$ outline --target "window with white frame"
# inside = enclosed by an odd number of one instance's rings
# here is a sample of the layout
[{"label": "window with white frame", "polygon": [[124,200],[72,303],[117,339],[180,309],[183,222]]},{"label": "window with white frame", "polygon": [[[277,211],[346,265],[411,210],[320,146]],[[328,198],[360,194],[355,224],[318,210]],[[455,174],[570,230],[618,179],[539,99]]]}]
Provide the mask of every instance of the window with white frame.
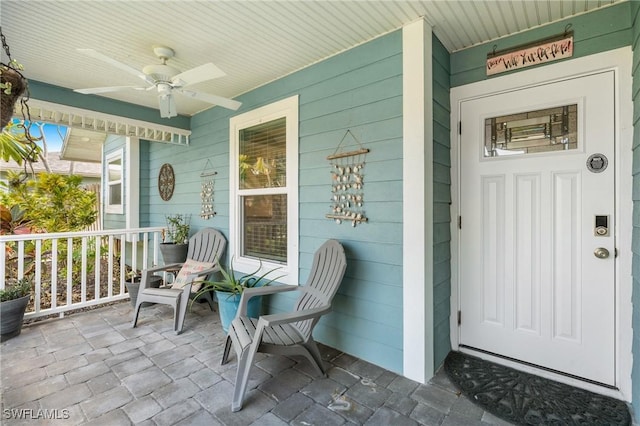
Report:
[{"label": "window with white frame", "polygon": [[123,150],[121,149],[111,153],[106,156],[105,187],[105,212],[115,214],[123,214]]},{"label": "window with white frame", "polygon": [[292,284],[298,284],[298,97],[294,96],[231,118],[230,123],[230,237],[229,246],[235,269],[245,272],[253,272],[261,262],[264,270],[278,268],[278,275],[286,275],[277,281]]}]

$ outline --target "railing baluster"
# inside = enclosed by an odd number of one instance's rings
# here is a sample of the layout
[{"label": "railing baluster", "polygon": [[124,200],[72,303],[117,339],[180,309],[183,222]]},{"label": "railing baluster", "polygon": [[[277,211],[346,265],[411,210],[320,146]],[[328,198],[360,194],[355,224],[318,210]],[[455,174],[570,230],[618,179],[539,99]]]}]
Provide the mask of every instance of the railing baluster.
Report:
[{"label": "railing baluster", "polygon": [[160,235],[158,232],[154,232],[153,237],[154,244],[153,245],[153,263],[154,265],[158,265],[159,255],[160,239]]},{"label": "railing baluster", "polygon": [[137,245],[138,241],[138,234],[133,234],[131,237],[131,244],[132,250],[131,259],[131,263],[133,271],[137,271],[138,269],[137,265],[138,261],[138,249]]},{"label": "railing baluster", "polygon": [[67,242],[67,290],[66,288],[67,302],[66,304],[69,308],[72,304],[72,296],[73,292],[72,287],[72,276],[73,260],[72,256],[73,250],[73,239],[68,237]]},{"label": "railing baluster", "polygon": [[120,236],[120,271],[119,284],[121,295],[124,291],[123,287],[125,279],[126,259],[126,242],[125,233]]},{"label": "railing baluster", "polygon": [[51,310],[55,309],[57,306],[57,282],[58,264],[57,266],[58,258],[58,239],[53,237],[52,242],[52,247],[51,270]]},{"label": "railing baluster", "polygon": [[20,279],[24,277],[24,261],[25,257],[24,246],[24,241],[19,241],[18,244],[18,268],[17,275],[18,279]]},{"label": "railing baluster", "polygon": [[108,264],[108,296],[110,299],[113,295],[113,254],[114,256],[113,249],[113,241],[114,243],[113,235],[109,235],[108,240],[108,256],[107,260]]},{"label": "railing baluster", "polygon": [[[26,275],[33,279],[35,288],[33,309],[25,314],[25,319],[57,314],[62,316],[66,311],[128,298],[125,286],[127,266],[144,269],[158,264],[161,227],[153,228],[130,229],[44,234],[0,235],[0,289],[5,287],[5,282],[9,273],[20,278]],[[8,262],[13,260],[8,258],[6,250],[10,243],[16,246],[17,270],[9,270]],[[66,282],[66,303],[58,303],[57,299],[58,287]],[[88,294],[88,274],[95,276],[94,297]],[[116,241],[120,241],[120,269],[116,271],[116,263],[118,256]],[[66,264],[66,280],[59,275],[63,270],[58,262]],[[95,241],[95,262],[90,262],[89,256]],[[43,303],[43,297],[47,292],[51,292],[51,303]],[[80,301],[74,301],[74,285],[80,296]],[[101,283],[102,272],[107,272],[108,276],[106,283]],[[101,296],[102,284],[107,286],[106,296]],[[31,258],[27,263],[27,255],[33,255],[35,264],[31,267]],[[60,251],[66,247],[66,259],[60,255]],[[113,287],[119,281],[120,290],[114,292]],[[108,241],[108,247],[102,248],[102,241]],[[107,261],[105,266],[103,260],[105,253]],[[34,246],[34,252],[27,251]],[[66,246],[61,241],[66,238]],[[142,243],[138,249],[140,237]],[[137,258],[142,255],[142,260]]]},{"label": "railing baluster", "polygon": [[87,241],[85,237],[82,237],[81,240],[81,302],[86,304],[87,298],[87,290],[86,286],[87,282],[86,278],[87,272]]},{"label": "railing baluster", "polygon": [[35,247],[35,283],[34,308],[36,313],[40,312],[41,304],[41,284],[42,270],[41,272],[42,264],[42,241],[37,239]]},{"label": "railing baluster", "polygon": [[5,287],[6,265],[6,249],[7,247],[6,242],[2,241],[0,243],[0,289],[4,289]]},{"label": "railing baluster", "polygon": [[101,279],[101,267],[100,263],[101,259],[101,251],[100,236],[95,236],[95,254],[94,267],[95,269],[94,274],[94,278],[95,300],[99,300],[101,297],[100,291],[101,287],[100,277]]},{"label": "railing baluster", "polygon": [[146,232],[142,234],[143,236],[143,258],[142,256],[143,263],[142,268],[143,270],[148,268],[148,233]]}]

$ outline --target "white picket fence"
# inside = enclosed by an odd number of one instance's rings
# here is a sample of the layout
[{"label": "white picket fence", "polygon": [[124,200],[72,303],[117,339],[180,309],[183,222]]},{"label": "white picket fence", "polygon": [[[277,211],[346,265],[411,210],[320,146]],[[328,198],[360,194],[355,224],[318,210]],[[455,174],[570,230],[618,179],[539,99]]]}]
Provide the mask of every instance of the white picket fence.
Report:
[{"label": "white picket fence", "polygon": [[138,271],[159,264],[162,227],[149,228],[126,229],[80,232],[14,235],[0,235],[0,289],[4,289],[8,278],[19,279],[25,276],[32,277],[35,285],[32,300],[25,315],[25,319],[58,314],[62,317],[66,311],[103,304],[128,298],[126,290],[127,271],[132,269]]}]

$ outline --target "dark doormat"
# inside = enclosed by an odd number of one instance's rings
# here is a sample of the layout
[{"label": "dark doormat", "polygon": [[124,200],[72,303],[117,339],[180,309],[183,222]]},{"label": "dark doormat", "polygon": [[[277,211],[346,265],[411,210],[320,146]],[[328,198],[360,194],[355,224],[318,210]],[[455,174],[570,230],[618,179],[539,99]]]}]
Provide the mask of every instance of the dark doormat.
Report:
[{"label": "dark doormat", "polygon": [[521,425],[631,425],[631,420],[629,410],[625,402],[591,392],[483,360],[479,358],[458,352],[450,352],[445,361],[445,371],[454,384],[470,399],[487,411],[504,420]]}]

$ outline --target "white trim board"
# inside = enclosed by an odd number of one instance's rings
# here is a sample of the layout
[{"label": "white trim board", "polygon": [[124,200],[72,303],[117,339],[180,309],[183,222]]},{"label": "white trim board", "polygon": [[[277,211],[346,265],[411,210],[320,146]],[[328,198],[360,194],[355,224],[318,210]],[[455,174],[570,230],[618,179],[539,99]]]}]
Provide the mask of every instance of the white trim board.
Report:
[{"label": "white trim board", "polygon": [[615,132],[616,156],[616,221],[618,225],[615,236],[618,253],[616,269],[616,375],[617,391],[612,391],[580,381],[571,381],[562,375],[553,378],[567,383],[618,397],[627,401],[631,401],[632,339],[632,318],[633,308],[631,303],[632,287],[631,263],[632,259],[631,243],[632,215],[632,151],[633,135],[632,72],[632,50],[630,46],[542,67],[453,88],[451,92],[452,189],[451,224],[452,249],[451,308],[450,326],[452,350],[458,350],[458,339],[457,312],[459,308],[459,251],[457,218],[460,213],[459,190],[459,144],[458,124],[460,117],[460,102],[467,100],[492,95],[503,92],[566,79],[613,69],[615,76],[616,128]]},{"label": "white trim board", "polygon": [[[29,99],[31,120],[63,125],[67,127],[92,130],[116,135],[137,137],[151,141],[183,145],[189,145],[190,130],[184,129],[108,114],[35,99]],[[19,111],[16,116],[20,116]]]},{"label": "white trim board", "polygon": [[434,374],[433,264],[433,132],[432,29],[423,18],[403,27],[403,237],[403,376],[425,384]]}]

